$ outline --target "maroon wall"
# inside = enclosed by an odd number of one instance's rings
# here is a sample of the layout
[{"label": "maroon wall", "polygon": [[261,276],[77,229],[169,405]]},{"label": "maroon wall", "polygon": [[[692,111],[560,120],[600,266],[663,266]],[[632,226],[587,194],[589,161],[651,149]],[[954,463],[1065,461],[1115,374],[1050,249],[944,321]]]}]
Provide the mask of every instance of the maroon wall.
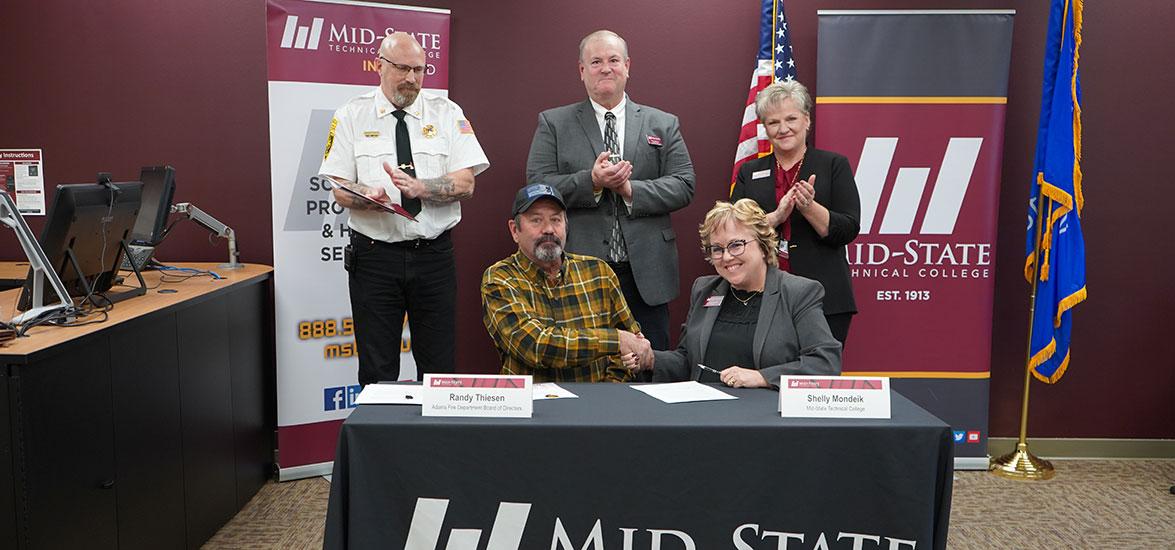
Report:
[{"label": "maroon wall", "polygon": [[[48,183],[90,181],[99,169],[130,179],[143,164],[166,162],[178,167],[177,201],[192,201],[238,230],[245,262],[272,263],[263,0],[130,0],[95,4],[58,0],[7,1],[0,27],[3,75],[0,79],[0,147],[44,147]],[[478,180],[477,198],[465,205],[465,219],[456,231],[459,277],[458,367],[469,372],[495,369],[495,356],[480,321],[478,282],[483,268],[512,251],[504,220],[513,193],[523,181],[526,156],[538,110],[583,99],[575,63],[577,39],[588,32],[605,26],[628,38],[632,59],[631,98],[679,114],[698,175],[695,203],[674,215],[682,256],[683,288],[708,269],[695,252],[693,234],[702,214],[727,191],[730,163],[757,42],[758,0],[711,2],[404,1],[408,3],[452,8],[452,97],[465,108],[493,165]],[[1086,214],[1083,220],[1088,250],[1089,301],[1077,309],[1073,365],[1058,386],[1033,385],[1032,436],[1175,438],[1175,343],[1160,332],[1162,316],[1175,305],[1167,280],[1175,265],[1161,220],[1168,189],[1164,159],[1174,110],[1164,92],[1175,88],[1175,77],[1156,62],[1175,47],[1165,23],[1175,19],[1175,6],[1163,0],[1137,0],[1126,5],[1087,2],[1081,64],[1084,78]],[[800,79],[815,84],[816,9],[1016,8],[996,269],[996,307],[992,351],[991,434],[1001,437],[1017,433],[1029,291],[1021,276],[1024,220],[1039,98],[1047,2],[826,0],[788,0],[787,5]],[[224,243],[209,243],[203,230],[181,223],[161,254],[167,259],[223,260]],[[5,239],[0,248],[9,259],[18,253],[13,239]],[[675,323],[682,319],[685,305],[680,300],[670,307]]]}]

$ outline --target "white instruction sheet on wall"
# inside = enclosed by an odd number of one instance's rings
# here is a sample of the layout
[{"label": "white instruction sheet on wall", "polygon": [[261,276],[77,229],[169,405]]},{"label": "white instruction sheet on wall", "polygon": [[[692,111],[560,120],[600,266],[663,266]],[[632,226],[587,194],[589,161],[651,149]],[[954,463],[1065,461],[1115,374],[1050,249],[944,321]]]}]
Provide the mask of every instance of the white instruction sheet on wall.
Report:
[{"label": "white instruction sheet on wall", "polygon": [[0,149],[0,185],[13,195],[17,208],[22,215],[45,215],[45,197],[43,155],[41,149]]}]

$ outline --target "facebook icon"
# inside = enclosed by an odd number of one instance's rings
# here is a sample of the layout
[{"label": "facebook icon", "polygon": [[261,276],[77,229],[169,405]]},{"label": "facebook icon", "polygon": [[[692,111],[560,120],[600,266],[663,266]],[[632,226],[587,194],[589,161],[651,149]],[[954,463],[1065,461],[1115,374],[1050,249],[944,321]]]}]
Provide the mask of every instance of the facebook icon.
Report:
[{"label": "facebook icon", "polygon": [[324,388],[324,411],[340,410],[357,407],[355,401],[361,390],[361,385],[344,386]]}]

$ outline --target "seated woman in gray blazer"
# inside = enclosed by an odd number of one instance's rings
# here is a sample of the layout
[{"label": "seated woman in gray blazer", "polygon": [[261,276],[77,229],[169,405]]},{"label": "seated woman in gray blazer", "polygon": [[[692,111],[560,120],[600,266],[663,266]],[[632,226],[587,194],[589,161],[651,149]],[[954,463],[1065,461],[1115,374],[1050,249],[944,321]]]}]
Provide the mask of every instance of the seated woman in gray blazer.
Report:
[{"label": "seated woman in gray blazer", "polygon": [[[721,382],[732,387],[777,387],[782,374],[837,375],[841,372],[841,345],[832,335],[822,310],[824,291],[821,283],[778,270],[776,233],[767,221],[764,211],[752,199],[742,199],[735,203],[717,202],[700,227],[703,252],[718,274],[698,278],[693,285],[689,312],[676,350],[653,352],[653,381],[680,381]],[[649,369],[648,359],[641,366],[638,358],[625,358],[630,367]],[[701,369],[699,363],[715,370]]]}]

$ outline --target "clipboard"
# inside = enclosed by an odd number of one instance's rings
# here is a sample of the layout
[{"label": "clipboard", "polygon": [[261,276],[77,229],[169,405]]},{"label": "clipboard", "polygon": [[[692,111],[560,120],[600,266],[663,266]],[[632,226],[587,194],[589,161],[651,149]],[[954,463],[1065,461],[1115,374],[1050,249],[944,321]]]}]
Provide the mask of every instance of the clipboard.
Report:
[{"label": "clipboard", "polygon": [[399,204],[374,200],[353,188],[350,182],[325,174],[321,174],[317,177],[324,180],[330,181],[333,186],[338,188],[349,194],[377,207],[384,212],[395,214],[403,217],[413,222],[417,222],[416,218],[406,210]]}]

